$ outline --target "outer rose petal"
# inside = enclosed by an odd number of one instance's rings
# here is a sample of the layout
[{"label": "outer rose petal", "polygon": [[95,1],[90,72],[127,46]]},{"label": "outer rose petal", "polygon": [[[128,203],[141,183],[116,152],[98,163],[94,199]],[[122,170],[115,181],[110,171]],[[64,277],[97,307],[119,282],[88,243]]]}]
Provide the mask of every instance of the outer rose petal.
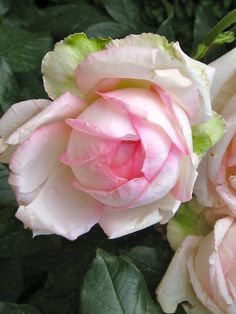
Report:
[{"label": "outer rose petal", "polygon": [[207,156],[208,155],[204,156],[198,168],[198,176],[195,183],[194,188],[194,194],[196,195],[199,202],[201,205],[209,207],[213,207],[217,198],[217,195],[213,187],[211,188],[210,184],[208,181],[208,176],[207,178],[208,172],[208,160]]},{"label": "outer rose petal", "polygon": [[158,50],[158,57],[156,60],[157,64],[155,69],[179,69],[182,74],[186,77],[190,79],[196,86],[199,91],[200,96],[200,109],[198,115],[195,116],[193,122],[197,124],[207,120],[211,117],[212,113],[211,108],[211,103],[209,95],[210,86],[212,81],[214,72],[214,68],[206,65],[191,58],[184,53],[179,46],[178,42],[174,43],[168,43],[165,37],[160,36],[155,34],[144,34],[138,35],[130,35],[122,39],[113,40],[108,44],[107,48],[118,47],[145,47],[154,48]]},{"label": "outer rose petal", "polygon": [[194,117],[197,113],[199,106],[199,98],[197,88],[193,84],[191,80],[183,76],[179,70],[175,69],[168,69],[164,70],[156,70],[154,79],[156,84],[163,89],[167,91],[180,106],[184,109],[190,120],[194,119]]},{"label": "outer rose petal", "polygon": [[158,60],[157,49],[137,48],[121,47],[123,48],[113,48],[90,54],[79,66],[76,71],[76,81],[79,87],[86,93],[94,89],[103,78],[127,78],[151,80],[153,75],[152,71],[156,66],[156,60]]},{"label": "outer rose petal", "polygon": [[0,121],[0,137],[5,138],[9,137],[14,131],[23,125],[29,120],[39,113],[41,111],[47,107],[51,102],[50,100],[42,99],[31,99],[33,100],[29,100],[17,103],[11,106],[7,112],[3,115]]},{"label": "outer rose petal", "polygon": [[21,197],[26,195],[21,194],[32,193],[41,186],[56,167],[60,165],[59,157],[66,148],[67,143],[69,136],[70,128],[64,124],[59,122],[55,122],[40,128],[36,131],[26,140],[21,144],[13,155],[10,164],[11,173],[9,179],[9,183],[13,185],[19,202],[25,202]]},{"label": "outer rose petal", "polygon": [[0,121],[0,135],[1,139],[0,150],[0,161],[8,163],[10,160],[11,156],[15,149],[14,147],[8,146],[5,142],[10,135],[16,130],[23,125],[29,120],[36,115],[50,104],[49,100],[40,99],[36,100],[30,100],[17,103],[11,106],[7,112],[3,115]]},{"label": "outer rose petal", "polygon": [[[221,246],[225,244],[226,239],[225,237],[231,229],[234,219],[229,217],[227,217],[217,221],[214,228],[214,232],[207,235],[200,243],[195,257],[191,257],[188,263],[188,268],[191,282],[198,299],[208,308],[214,313],[218,314],[231,313],[235,313],[235,307],[232,299],[228,292],[223,272],[226,271],[223,264],[221,266],[221,261],[219,258],[219,254],[221,251]],[[228,260],[229,264],[232,261]]]},{"label": "outer rose petal", "polygon": [[30,135],[40,126],[50,122],[58,121],[62,121],[68,117],[75,117],[79,115],[83,111],[86,106],[85,102],[79,98],[68,92],[67,92],[61,96],[53,102],[45,109],[33,117],[23,125],[13,132],[6,141],[7,144],[15,145],[21,143]]},{"label": "outer rose petal", "polygon": [[181,157],[180,158],[180,165],[178,182],[177,183],[173,189],[172,192],[176,198],[183,202],[189,201],[192,197],[193,189],[195,181],[197,177],[196,165],[192,161],[190,156],[183,156]]},{"label": "outer rose petal", "polygon": [[[190,277],[190,281],[193,287],[198,299],[209,309],[210,309],[210,313],[219,314],[224,314],[224,312],[212,301],[208,295],[204,290],[199,281],[197,276],[196,276],[193,264],[193,259],[191,255],[188,262],[188,272]],[[199,313],[202,313],[200,310]]]},{"label": "outer rose petal", "polygon": [[201,103],[198,114],[194,118],[193,123],[197,124],[208,120],[212,114],[209,96],[209,90],[213,74],[213,68],[203,65],[203,64],[192,59],[183,53],[177,43],[172,47],[163,53],[163,49],[132,47],[129,46],[125,47],[114,48],[114,46],[109,46],[109,49],[103,51],[90,54],[79,66],[76,72],[76,80],[79,87],[86,93],[94,89],[103,78],[125,78],[147,80],[155,83],[155,75],[153,74],[155,70],[174,69],[178,69],[188,78],[195,83],[201,96]]},{"label": "outer rose petal", "polygon": [[52,51],[48,52],[43,59],[42,64],[42,69],[44,86],[50,98],[55,99],[66,91],[70,91],[75,95],[82,96],[82,94],[75,82],[74,73],[76,68],[81,61],[90,53],[95,51],[102,50],[106,44],[110,41],[110,38],[106,39],[99,38],[93,39],[95,38],[88,39],[84,33],[76,33],[67,37],[63,40],[57,43]]},{"label": "outer rose petal", "polygon": [[211,90],[211,96],[214,108],[217,112],[221,112],[224,107],[232,96],[236,94],[236,88],[235,84],[236,78],[236,61],[235,63],[236,55],[236,48],[235,48],[229,52],[210,64],[210,66],[215,67],[216,71]]},{"label": "outer rose petal", "polygon": [[[236,114],[231,114],[229,118],[226,121],[226,132],[223,138],[214,146],[209,150],[207,154],[203,159],[199,167],[199,176],[197,177],[196,184],[194,188],[194,191],[199,201],[202,205],[212,207],[213,205],[222,206],[223,204],[218,195],[220,190],[226,196],[223,190],[227,190],[227,187],[222,186],[222,180],[219,181],[219,175],[222,168],[222,164],[227,148],[235,134],[236,130]],[[230,103],[230,108],[229,113],[227,107],[225,108],[225,112],[226,118],[231,111],[231,107],[234,102]],[[232,196],[233,197],[232,193],[230,193]]]},{"label": "outer rose petal", "polygon": [[[197,314],[211,314],[197,299],[194,293],[189,281],[189,277],[187,269],[187,262],[190,256],[195,253],[197,247],[202,238],[203,237],[192,236],[188,236],[178,249],[175,254],[169,266],[165,275],[156,291],[157,298],[163,310],[167,313],[174,313],[176,310],[179,303],[186,301],[190,303],[193,311],[188,311],[188,313]],[[187,305],[185,309],[188,309]]]},{"label": "outer rose petal", "polygon": [[122,211],[116,211],[112,208],[107,207],[99,221],[100,225],[104,231],[109,237],[110,239],[117,238],[130,233],[143,229],[163,220],[173,211],[174,213],[180,205],[180,202],[172,197],[168,195],[162,199],[153,203],[143,206],[129,209]]},{"label": "outer rose petal", "polygon": [[73,176],[68,167],[60,166],[54,170],[46,182],[39,194],[31,203],[26,206],[20,206],[16,214],[16,217],[33,230],[34,235],[45,234],[50,234],[54,233],[65,237],[70,240],[75,240],[80,235],[89,231],[92,226],[98,222],[101,212],[102,205],[88,195],[72,187]]}]

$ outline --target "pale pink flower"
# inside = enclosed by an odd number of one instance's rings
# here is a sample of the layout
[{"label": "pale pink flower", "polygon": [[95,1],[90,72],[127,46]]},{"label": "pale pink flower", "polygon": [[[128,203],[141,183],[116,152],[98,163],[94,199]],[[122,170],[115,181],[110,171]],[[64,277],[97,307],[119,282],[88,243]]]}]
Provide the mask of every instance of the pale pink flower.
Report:
[{"label": "pale pink flower", "polygon": [[[120,40],[114,40],[102,51],[91,53],[77,65],[73,41],[61,50],[63,43],[56,47],[54,52],[47,55],[43,61],[43,67],[45,88],[54,101],[44,100],[31,100],[13,105],[0,121],[1,146],[3,153],[0,160],[10,162],[11,173],[9,181],[15,192],[20,206],[16,215],[25,225],[33,230],[34,235],[55,233],[72,240],[86,232],[98,222],[111,239],[142,229],[158,222],[165,223],[173,216],[182,201],[190,200],[197,173],[198,158],[193,151],[191,125],[203,122],[210,118],[212,114],[209,97],[209,90],[213,72],[211,68],[186,56],[181,50],[178,43],[170,44],[161,36],[150,34],[132,35]],[[67,91],[57,98],[61,89]]]},{"label": "pale pink flower", "polygon": [[209,207],[207,214],[208,220],[214,222],[217,217],[228,215],[236,217],[236,49],[234,49],[211,64],[216,70],[212,88],[212,93],[213,109],[218,111],[224,119],[226,124],[226,131],[224,137],[213,147],[206,154],[199,166],[199,173],[194,190],[199,202],[204,206]]},{"label": "pale pink flower", "polygon": [[236,226],[236,221],[230,217],[225,217],[217,221],[215,225],[214,230],[205,237],[199,236],[188,236],[183,242],[176,252],[156,292],[159,301],[163,309],[167,313],[174,313],[179,303],[188,302],[188,304],[183,303],[184,308],[188,314],[232,314],[236,313],[236,248],[235,244]]}]

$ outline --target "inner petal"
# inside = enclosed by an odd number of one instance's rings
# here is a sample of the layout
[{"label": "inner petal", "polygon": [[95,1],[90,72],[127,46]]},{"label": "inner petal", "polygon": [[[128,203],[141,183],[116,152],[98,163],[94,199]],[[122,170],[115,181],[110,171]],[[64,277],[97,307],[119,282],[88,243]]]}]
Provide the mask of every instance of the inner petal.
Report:
[{"label": "inner petal", "polygon": [[137,135],[137,134],[129,118],[129,116],[126,110],[120,107],[115,106],[103,98],[99,98],[88,107],[83,112],[78,118],[88,123],[93,125],[98,128],[102,131],[109,133],[109,134],[118,138],[123,137],[128,134]]},{"label": "inner petal", "polygon": [[139,135],[145,155],[145,159],[143,165],[142,170],[146,177],[150,182],[156,175],[157,177],[158,172],[162,167],[164,163],[168,156],[171,146],[171,141],[167,134],[160,127],[149,122],[138,118],[134,116],[131,118],[136,130]]},{"label": "inner petal", "polygon": [[144,155],[140,141],[122,141],[117,147],[111,154],[110,168],[111,168],[114,173],[120,177],[122,177],[130,180],[131,179],[143,176],[143,174],[141,170],[143,166],[144,159]]},{"label": "inner petal", "polygon": [[133,115],[144,120],[151,122],[156,125],[163,129],[164,132],[166,132],[171,140],[182,153],[188,153],[188,147],[183,138],[183,134],[177,132],[178,128],[175,123],[170,116],[166,106],[161,99],[157,93],[152,91],[139,88],[123,88],[125,89],[117,90],[106,93],[100,93],[102,97],[118,108],[124,108],[128,112]]},{"label": "inner petal", "polygon": [[94,189],[100,191],[104,191],[108,192],[113,189],[117,188],[126,182],[127,180],[118,176],[110,169],[107,156],[106,154],[105,156],[101,156],[80,166],[81,165],[74,165],[71,167],[74,174],[77,180],[77,184],[76,185],[79,189],[83,190]]}]

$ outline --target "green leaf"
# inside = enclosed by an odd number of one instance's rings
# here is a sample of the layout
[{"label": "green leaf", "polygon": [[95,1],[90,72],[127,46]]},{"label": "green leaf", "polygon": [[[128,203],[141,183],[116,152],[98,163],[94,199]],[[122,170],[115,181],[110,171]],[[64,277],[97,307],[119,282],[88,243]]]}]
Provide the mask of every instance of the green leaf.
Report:
[{"label": "green leaf", "polygon": [[78,33],[69,36],[62,41],[58,42],[55,46],[53,51],[49,52],[44,58],[42,62],[42,70],[45,89],[50,97],[54,100],[56,98],[66,91],[70,91],[76,95],[82,96],[81,92],[75,81],[75,71],[80,62],[84,60],[90,53],[98,51],[103,50],[106,45],[110,42],[111,38],[105,39],[100,38],[94,39],[95,38],[88,39],[84,33]]},{"label": "green leaf", "polygon": [[108,314],[119,313],[129,314],[133,313],[152,314],[156,314],[160,313],[151,298],[149,294],[141,273],[138,270],[130,261],[122,257],[117,257],[109,254],[104,251],[99,249],[90,269],[87,273],[81,294],[81,305],[82,313],[87,314]]},{"label": "green leaf", "polygon": [[0,15],[2,15],[6,14],[9,10],[12,4],[13,0],[0,0]]},{"label": "green leaf", "polygon": [[205,153],[206,153],[208,149],[215,145],[223,136],[225,132],[225,123],[222,117],[216,113],[215,112],[213,116],[208,122],[195,126],[193,126],[192,129],[193,147],[194,151],[199,157],[200,158],[202,158]]},{"label": "green leaf", "polygon": [[8,168],[4,165],[0,163],[0,206],[9,206],[16,205],[15,196],[9,184],[8,185],[8,180],[9,172]]},{"label": "green leaf", "polygon": [[122,25],[128,25],[131,29],[131,30],[136,28],[136,25],[140,23],[140,10],[137,1],[131,0],[112,0],[114,1],[106,0],[100,0],[100,1],[104,6],[111,17],[116,21]]},{"label": "green leaf", "polygon": [[172,249],[177,250],[178,247],[188,235],[202,235],[204,236],[209,233],[211,229],[205,220],[203,215],[201,213],[203,208],[197,201],[195,197],[191,201],[184,203],[183,202],[175,215],[169,222],[167,226],[167,237]]},{"label": "green leaf", "polygon": [[29,72],[24,72],[16,73],[16,79],[22,94],[23,99],[44,99],[48,98],[48,97],[44,89],[43,82],[41,74],[39,71],[31,71]]},{"label": "green leaf", "polygon": [[197,60],[199,60],[205,57],[209,49],[208,45],[207,47],[203,42],[201,45],[200,43],[197,47],[196,51],[192,57]]},{"label": "green leaf", "polygon": [[12,0],[8,1],[11,2],[11,6],[7,13],[3,18],[3,20],[4,24],[8,24],[14,26],[21,26],[25,29],[29,27],[29,31],[32,31],[32,24],[34,24],[37,20],[42,18],[42,12],[34,5],[33,1],[29,0],[25,0],[17,1]]},{"label": "green leaf", "polygon": [[23,278],[21,266],[17,260],[9,259],[11,260],[5,259],[0,259],[0,300],[3,301],[9,301],[7,302],[13,301],[11,302],[17,301],[17,299],[20,295],[23,288]]},{"label": "green leaf", "polygon": [[13,232],[0,239],[0,257],[8,258],[9,257],[20,257],[41,252],[48,249],[57,250],[60,244],[60,239],[52,236],[51,237],[47,236],[41,236],[36,238],[32,238],[32,235],[30,231],[22,230],[17,231]]},{"label": "green leaf", "polygon": [[24,230],[21,222],[15,218],[15,209],[14,208],[10,209],[2,209],[0,212],[0,258],[15,258],[22,257],[33,254],[48,250],[53,251],[57,251],[60,247],[61,241],[59,237],[55,236],[43,236],[32,238],[32,234],[30,230]]},{"label": "green leaf", "polygon": [[93,25],[100,23],[112,21],[109,17],[105,15],[103,11],[93,5],[89,4],[88,1],[80,0],[76,0],[74,5],[73,3],[66,4],[62,4],[54,6],[49,6],[45,9],[41,10],[41,17],[35,20],[31,27],[37,31],[47,31],[49,30],[56,40],[60,39],[69,35],[73,33],[80,32],[85,32],[87,28]]},{"label": "green leaf", "polygon": [[210,46],[212,44],[219,34],[223,33],[227,28],[235,23],[236,23],[236,9],[234,9],[221,19],[208,34],[205,39],[204,42],[205,44]]},{"label": "green leaf", "polygon": [[29,71],[39,67],[42,58],[45,53],[50,49],[52,42],[50,35],[46,33],[31,33],[23,30],[17,27],[12,26],[3,24],[0,27],[0,40],[1,44],[0,49],[0,56],[4,57],[9,64],[13,72],[20,72]]},{"label": "green leaf", "polygon": [[174,11],[173,7],[168,1],[164,0],[163,1],[163,3],[166,9],[168,17],[167,15],[167,17],[163,22],[158,29],[158,34],[166,36],[169,41],[174,41],[175,39],[174,31],[173,29],[173,25]]},{"label": "green leaf", "polygon": [[127,256],[137,267],[142,273],[145,279],[145,281],[149,289],[150,293],[154,293],[156,287],[161,280],[171,259],[173,254],[166,240],[161,240],[163,241],[158,241],[158,245],[154,248],[153,247],[139,246],[133,248],[126,252],[121,251],[123,255]]},{"label": "green leaf", "polygon": [[103,37],[107,37],[118,38],[125,37],[127,34],[127,27],[124,25],[120,25],[119,23],[115,22],[103,22],[93,25],[86,29],[85,33],[86,31],[87,36],[96,37],[100,36]]},{"label": "green leaf", "polygon": [[212,9],[203,2],[203,3],[197,6],[196,9],[194,25],[194,32],[193,34],[194,38],[193,43],[193,47],[195,47],[203,42],[207,32],[209,32],[211,28],[215,25],[217,21],[216,17],[212,11]]},{"label": "green leaf", "polygon": [[40,312],[35,308],[31,306],[24,304],[19,305],[19,304],[10,303],[0,302],[0,314],[40,314]]},{"label": "green leaf", "polygon": [[227,43],[231,43],[236,39],[235,36],[234,32],[230,31],[225,31],[227,32],[224,32],[220,34],[214,39],[213,44],[216,44],[221,45]]},{"label": "green leaf", "polygon": [[0,115],[1,115],[8,109],[10,105],[16,102],[21,100],[21,94],[15,77],[11,70],[11,69],[8,64],[4,59],[0,57],[0,75],[1,79],[0,90]]}]

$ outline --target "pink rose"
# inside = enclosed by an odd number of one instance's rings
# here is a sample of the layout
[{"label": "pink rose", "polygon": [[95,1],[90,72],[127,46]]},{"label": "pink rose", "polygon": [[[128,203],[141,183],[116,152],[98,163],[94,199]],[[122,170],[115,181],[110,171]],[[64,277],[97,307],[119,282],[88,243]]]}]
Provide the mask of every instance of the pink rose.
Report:
[{"label": "pink rose", "polygon": [[173,216],[182,201],[190,200],[197,172],[196,168],[198,160],[193,151],[191,125],[205,121],[212,116],[209,98],[209,89],[212,76],[211,68],[186,56],[181,50],[178,43],[170,44],[162,37],[152,34],[132,35],[120,40],[111,41],[104,51],[95,52],[102,40],[88,40],[83,34],[74,34],[56,45],[54,51],[47,54],[43,61],[44,84],[49,96],[56,100],[31,100],[15,104],[3,117],[0,123],[0,134],[2,138],[2,160],[9,161],[11,172],[9,181],[15,192],[20,206],[15,216],[33,230],[34,235],[55,233],[74,240],[98,222],[111,239],[142,229],[158,222],[165,223]]},{"label": "pink rose", "polygon": [[214,230],[205,237],[197,236],[188,236],[176,252],[162,281],[157,290],[158,299],[163,309],[167,313],[174,313],[178,304],[186,301],[190,304],[182,303],[187,313],[196,314],[236,314],[236,248],[235,244],[236,222],[232,217],[226,217],[217,221],[215,225]]},{"label": "pink rose", "polygon": [[199,174],[194,191],[200,203],[204,206],[212,208],[207,213],[209,219],[214,221],[217,216],[221,216],[228,215],[236,217],[236,83],[236,48],[230,52],[214,62],[211,65],[216,68],[215,78],[213,82],[212,96],[213,100],[213,108],[217,110],[223,117],[226,123],[226,132],[223,138],[212,148],[208,152],[199,166]]}]

